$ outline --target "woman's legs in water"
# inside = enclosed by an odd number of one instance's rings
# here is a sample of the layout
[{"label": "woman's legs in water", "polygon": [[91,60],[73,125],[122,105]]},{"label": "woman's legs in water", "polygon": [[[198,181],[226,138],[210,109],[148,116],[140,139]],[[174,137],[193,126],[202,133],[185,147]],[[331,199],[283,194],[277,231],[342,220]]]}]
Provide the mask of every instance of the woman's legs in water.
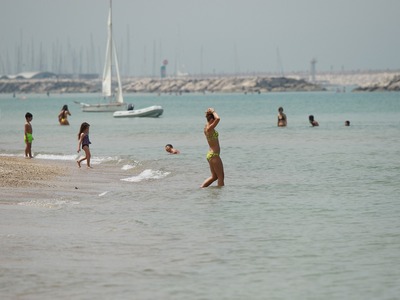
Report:
[{"label": "woman's legs in water", "polygon": [[209,162],[210,169],[211,173],[211,176],[205,180],[201,187],[207,187],[215,181],[218,180],[218,186],[224,186],[224,173],[223,164],[221,158],[218,156],[214,156],[216,157],[211,158]]}]

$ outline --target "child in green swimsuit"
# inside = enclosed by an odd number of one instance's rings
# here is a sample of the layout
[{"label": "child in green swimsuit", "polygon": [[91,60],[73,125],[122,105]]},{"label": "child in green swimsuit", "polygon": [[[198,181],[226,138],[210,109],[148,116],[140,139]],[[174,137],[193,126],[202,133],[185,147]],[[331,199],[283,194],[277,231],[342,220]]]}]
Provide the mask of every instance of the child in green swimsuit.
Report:
[{"label": "child in green swimsuit", "polygon": [[27,112],[25,115],[26,122],[25,123],[24,136],[24,140],[26,145],[25,150],[25,157],[28,158],[33,158],[31,149],[32,145],[33,138],[32,133],[33,132],[31,122],[33,118],[33,116],[31,113]]}]

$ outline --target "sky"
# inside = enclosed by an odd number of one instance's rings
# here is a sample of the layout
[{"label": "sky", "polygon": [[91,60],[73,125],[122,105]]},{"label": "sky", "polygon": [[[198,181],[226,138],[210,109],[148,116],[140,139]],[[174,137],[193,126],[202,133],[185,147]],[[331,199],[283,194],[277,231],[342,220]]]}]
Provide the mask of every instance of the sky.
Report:
[{"label": "sky", "polygon": [[[310,70],[310,61],[315,58],[317,71],[386,70],[400,70],[400,0],[153,0],[113,0],[113,29],[120,67],[123,75],[142,76],[158,76],[163,59],[168,59],[167,74],[178,71],[191,74],[227,74],[260,72],[273,73],[306,72]],[[0,0],[0,73],[16,74],[21,71],[48,71],[70,73],[102,73],[107,37],[107,23],[109,0]]]}]

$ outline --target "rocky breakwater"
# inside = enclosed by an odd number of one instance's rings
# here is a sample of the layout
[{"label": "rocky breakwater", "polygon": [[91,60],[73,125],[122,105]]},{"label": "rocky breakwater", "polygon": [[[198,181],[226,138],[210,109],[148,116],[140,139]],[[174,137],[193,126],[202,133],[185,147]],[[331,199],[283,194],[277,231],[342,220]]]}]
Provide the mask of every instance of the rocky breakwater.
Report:
[{"label": "rocky breakwater", "polygon": [[[280,78],[268,77],[216,77],[214,78],[166,78],[162,79],[154,78],[140,78],[124,79],[122,88],[124,93],[202,93],[209,92],[232,93],[258,93],[275,92],[298,91],[323,91],[325,89],[318,85],[313,84],[301,79],[297,79],[281,77]],[[13,79],[2,79],[0,82],[0,93],[96,93],[100,93],[101,84],[100,80],[44,79],[33,79],[29,80]]]},{"label": "rocky breakwater", "polygon": [[295,91],[321,91],[325,90],[321,86],[310,83],[304,80],[300,80],[282,77],[278,78],[268,77],[217,77],[215,78],[172,78],[156,79],[152,78],[132,80],[133,81],[124,84],[123,89],[125,92],[156,93],[190,93],[195,92],[199,93],[210,92],[233,93],[259,93],[272,92]]},{"label": "rocky breakwater", "polygon": [[379,82],[363,86],[361,86],[353,90],[355,92],[371,92],[392,91],[400,91],[400,75],[396,75],[390,79],[382,82]]},{"label": "rocky breakwater", "polygon": [[100,92],[100,84],[96,81],[64,79],[58,79],[60,80],[52,79],[2,79],[0,82],[0,93],[22,93],[26,94],[33,93],[88,93]]}]

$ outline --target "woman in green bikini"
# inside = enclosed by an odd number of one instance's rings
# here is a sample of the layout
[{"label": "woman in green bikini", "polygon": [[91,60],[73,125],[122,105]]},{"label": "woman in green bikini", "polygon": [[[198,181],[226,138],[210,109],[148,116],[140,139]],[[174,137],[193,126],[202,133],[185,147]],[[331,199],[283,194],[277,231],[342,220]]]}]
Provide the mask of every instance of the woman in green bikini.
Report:
[{"label": "woman in green bikini", "polygon": [[213,108],[208,108],[206,112],[206,116],[207,122],[204,129],[204,133],[206,137],[209,146],[209,150],[206,157],[210,167],[211,172],[211,176],[205,180],[201,187],[207,187],[215,181],[218,180],[218,186],[224,186],[224,172],[223,165],[222,161],[220,157],[220,146],[218,138],[219,134],[215,129],[221,119]]}]

